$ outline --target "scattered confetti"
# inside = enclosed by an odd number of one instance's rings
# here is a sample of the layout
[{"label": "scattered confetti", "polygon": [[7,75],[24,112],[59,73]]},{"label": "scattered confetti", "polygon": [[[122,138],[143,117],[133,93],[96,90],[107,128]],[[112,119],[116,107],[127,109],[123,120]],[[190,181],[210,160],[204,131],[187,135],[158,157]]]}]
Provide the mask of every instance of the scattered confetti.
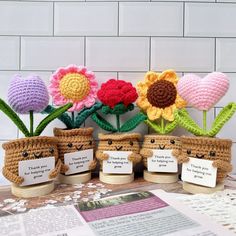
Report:
[{"label": "scattered confetti", "polygon": [[24,208],[19,208],[15,211],[20,212],[24,212],[28,209]]},{"label": "scattered confetti", "polygon": [[17,200],[13,199],[9,198],[10,199],[5,199],[3,202],[7,204],[9,203],[13,203]]},{"label": "scattered confetti", "polygon": [[55,200],[53,200],[49,199],[51,200],[46,200],[45,203],[48,204],[54,204],[58,202]]}]

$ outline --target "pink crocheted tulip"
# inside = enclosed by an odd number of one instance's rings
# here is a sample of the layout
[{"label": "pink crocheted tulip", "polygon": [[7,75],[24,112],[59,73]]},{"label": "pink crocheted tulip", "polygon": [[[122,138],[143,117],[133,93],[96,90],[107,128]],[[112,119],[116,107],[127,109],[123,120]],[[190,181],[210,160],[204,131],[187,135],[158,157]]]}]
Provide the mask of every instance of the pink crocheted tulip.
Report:
[{"label": "pink crocheted tulip", "polygon": [[190,105],[200,110],[208,110],[214,106],[226,93],[229,87],[229,81],[226,75],[222,73],[218,72],[213,72],[202,78],[194,74],[188,74],[182,77],[179,81],[177,85],[177,89],[180,96]]}]

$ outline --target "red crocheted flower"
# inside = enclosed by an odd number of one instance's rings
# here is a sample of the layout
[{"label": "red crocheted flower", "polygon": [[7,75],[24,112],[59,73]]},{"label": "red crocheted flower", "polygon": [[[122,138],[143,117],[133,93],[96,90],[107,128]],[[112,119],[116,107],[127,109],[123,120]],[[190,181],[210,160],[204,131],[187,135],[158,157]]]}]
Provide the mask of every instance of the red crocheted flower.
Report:
[{"label": "red crocheted flower", "polygon": [[116,104],[122,103],[126,106],[133,103],[137,99],[138,95],[135,88],[134,88],[130,82],[126,82],[122,80],[111,79],[104,83],[103,83],[100,89],[97,94],[97,95],[99,99],[103,104],[108,106],[112,108],[114,108]]}]

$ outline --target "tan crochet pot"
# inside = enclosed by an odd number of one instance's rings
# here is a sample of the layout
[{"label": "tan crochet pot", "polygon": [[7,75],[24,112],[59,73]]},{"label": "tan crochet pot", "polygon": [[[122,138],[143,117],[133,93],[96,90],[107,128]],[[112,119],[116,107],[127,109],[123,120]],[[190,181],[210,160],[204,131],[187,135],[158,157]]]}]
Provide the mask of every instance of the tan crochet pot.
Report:
[{"label": "tan crochet pot", "polygon": [[166,150],[170,149],[172,152],[173,156],[175,156],[180,153],[181,147],[181,145],[180,138],[176,136],[158,135],[152,134],[154,135],[145,135],[144,137],[144,141],[142,146],[141,153],[144,157],[143,160],[144,166],[147,167],[147,158],[150,157],[149,152],[149,150],[155,149]]},{"label": "tan crochet pot", "polygon": [[[175,136],[160,135],[152,134],[150,135],[146,135],[144,136],[144,140],[141,151],[140,152],[143,157],[143,162],[145,167],[147,168],[148,158],[152,157],[153,155],[153,149],[164,150],[171,150],[172,154],[174,157],[178,154],[179,154],[181,149],[181,145],[180,138]],[[178,171],[176,172],[161,172],[155,171],[151,172],[146,169],[145,171],[144,169],[144,179],[147,181],[155,183],[174,183],[178,181]]]},{"label": "tan crochet pot", "polygon": [[[137,133],[117,133],[115,134],[100,134],[98,135],[99,141],[98,148],[96,152],[96,156],[99,161],[100,161],[100,180],[107,183],[120,184],[131,182],[133,181],[133,174],[131,175],[127,174],[122,175],[118,174],[107,174],[108,178],[107,179],[105,175],[105,180],[101,178],[103,161],[107,158],[104,154],[104,151],[131,151],[132,160],[133,164],[134,165],[141,161],[142,157],[139,153],[140,151],[140,147],[139,143],[141,138],[141,135]],[[109,181],[109,176],[113,180]],[[114,178],[112,178],[112,175],[113,175]]]},{"label": "tan crochet pot", "polygon": [[[54,134],[55,136],[58,140],[58,145],[59,157],[61,160],[63,164],[62,163],[61,173],[65,173],[68,169],[69,168],[68,166],[64,164],[64,154],[69,153],[70,153],[82,150],[91,149],[95,149],[95,142],[93,138],[93,128],[89,127],[90,128],[78,128],[70,130],[55,128],[54,129]],[[91,169],[93,169],[96,167],[96,163],[91,163]]]},{"label": "tan crochet pot", "polygon": [[3,175],[11,182],[17,185],[19,185],[23,182],[23,178],[19,176],[18,171],[18,164],[20,161],[37,159],[41,158],[45,158],[49,157],[54,156],[56,165],[54,170],[51,171],[49,178],[55,178],[59,173],[61,166],[61,162],[58,158],[57,139],[52,137],[44,137],[38,136],[40,137],[35,137],[23,138],[11,141],[3,144],[3,148],[5,151],[5,155],[3,171]]},{"label": "tan crochet pot", "polygon": [[222,183],[227,175],[228,173],[232,171],[231,158],[231,151],[232,141],[228,139],[211,138],[205,137],[192,137],[183,136],[181,139],[182,146],[180,154],[178,155],[178,159],[180,163],[187,162],[189,157],[198,158],[214,161],[214,166],[217,167],[217,177],[216,182],[218,183]]}]

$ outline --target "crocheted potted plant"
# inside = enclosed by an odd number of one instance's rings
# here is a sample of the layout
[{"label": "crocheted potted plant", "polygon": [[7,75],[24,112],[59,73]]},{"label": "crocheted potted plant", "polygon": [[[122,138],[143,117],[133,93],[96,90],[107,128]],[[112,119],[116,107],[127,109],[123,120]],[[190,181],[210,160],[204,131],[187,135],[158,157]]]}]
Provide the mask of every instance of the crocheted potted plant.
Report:
[{"label": "crocheted potted plant", "polygon": [[138,107],[141,109],[143,113],[147,114],[147,120],[144,122],[153,129],[157,134],[145,135],[143,144],[140,152],[143,157],[144,166],[148,169],[144,171],[144,179],[151,182],[160,183],[172,183],[178,181],[178,164],[175,156],[181,148],[180,143],[180,138],[169,134],[177,127],[177,122],[174,117],[174,110],[185,107],[186,103],[179,95],[176,88],[179,78],[173,70],[166,70],[161,73],[157,73],[153,71],[150,71],[146,73],[144,81],[138,83],[137,88],[139,96],[137,102]]},{"label": "crocheted potted plant", "polygon": [[103,135],[101,132],[98,136],[99,140],[98,149],[96,152],[96,157],[100,162],[100,166],[101,168],[99,176],[101,181],[108,183],[119,184],[132,182],[134,178],[133,170],[133,166],[137,163],[141,161],[141,156],[139,153],[140,148],[139,143],[141,136],[139,133],[127,133],[139,125],[142,121],[146,119],[146,116],[141,113],[136,114],[135,116],[126,121],[121,126],[120,116],[134,109],[133,103],[138,97],[136,90],[131,83],[121,80],[111,79],[102,84],[100,89],[98,92],[98,97],[102,104],[101,112],[105,115],[113,114],[116,118],[116,128],[98,113],[94,113],[91,117],[102,129],[111,132]]},{"label": "crocheted potted plant", "polygon": [[[70,184],[77,183],[86,182],[91,179],[91,170],[96,167],[96,162],[93,157],[94,155],[95,142],[93,138],[93,128],[90,127],[86,128],[81,128],[87,118],[97,110],[101,108],[102,104],[96,102],[98,86],[94,73],[82,66],[78,67],[74,65],[70,65],[65,68],[60,68],[52,75],[49,90],[53,99],[53,103],[57,106],[60,106],[69,102],[74,105],[65,113],[58,117],[65,125],[66,129],[54,128],[54,134],[58,139],[58,144],[59,156],[62,162],[61,175],[58,177],[61,182]],[[55,108],[53,106],[49,106],[43,111],[49,113],[53,112]]]},{"label": "crocheted potted plant", "polygon": [[[3,144],[3,148],[5,151],[5,157],[3,170],[3,174],[9,181],[13,183],[12,188],[13,194],[23,197],[31,197],[45,194],[53,190],[54,186],[50,181],[58,175],[61,167],[61,162],[58,158],[57,141],[54,137],[39,136],[48,124],[72,106],[72,104],[67,104],[57,109],[41,121],[38,126],[34,130],[34,113],[40,112],[48,105],[49,99],[49,95],[46,86],[40,77],[36,76],[29,76],[23,79],[20,75],[16,75],[11,82],[8,92],[8,101],[10,105],[5,104],[7,103],[0,98],[0,110],[8,116],[25,136],[25,138],[10,141]],[[30,129],[28,130],[24,123],[17,114],[29,114],[30,118]],[[46,182],[50,184],[43,184]],[[29,186],[28,188],[22,186]],[[41,185],[36,185],[41,183]]]},{"label": "crocheted potted plant", "polygon": [[181,139],[182,147],[178,157],[179,162],[184,163],[182,169],[182,179],[185,181],[183,186],[185,190],[195,193],[196,192],[211,192],[224,188],[223,182],[228,173],[232,170],[231,159],[231,149],[232,141],[228,139],[220,139],[215,137],[227,121],[232,117],[236,110],[236,103],[230,103],[222,109],[215,119],[210,128],[208,130],[207,121],[207,112],[224,96],[228,89],[229,85],[229,80],[225,74],[218,72],[213,72],[202,78],[194,74],[188,74],[182,77],[179,82],[177,88],[180,95],[187,101],[189,105],[203,112],[203,127],[201,127],[193,120],[185,109],[176,111],[176,118],[179,124],[189,132],[195,135],[195,137],[183,136]]}]

